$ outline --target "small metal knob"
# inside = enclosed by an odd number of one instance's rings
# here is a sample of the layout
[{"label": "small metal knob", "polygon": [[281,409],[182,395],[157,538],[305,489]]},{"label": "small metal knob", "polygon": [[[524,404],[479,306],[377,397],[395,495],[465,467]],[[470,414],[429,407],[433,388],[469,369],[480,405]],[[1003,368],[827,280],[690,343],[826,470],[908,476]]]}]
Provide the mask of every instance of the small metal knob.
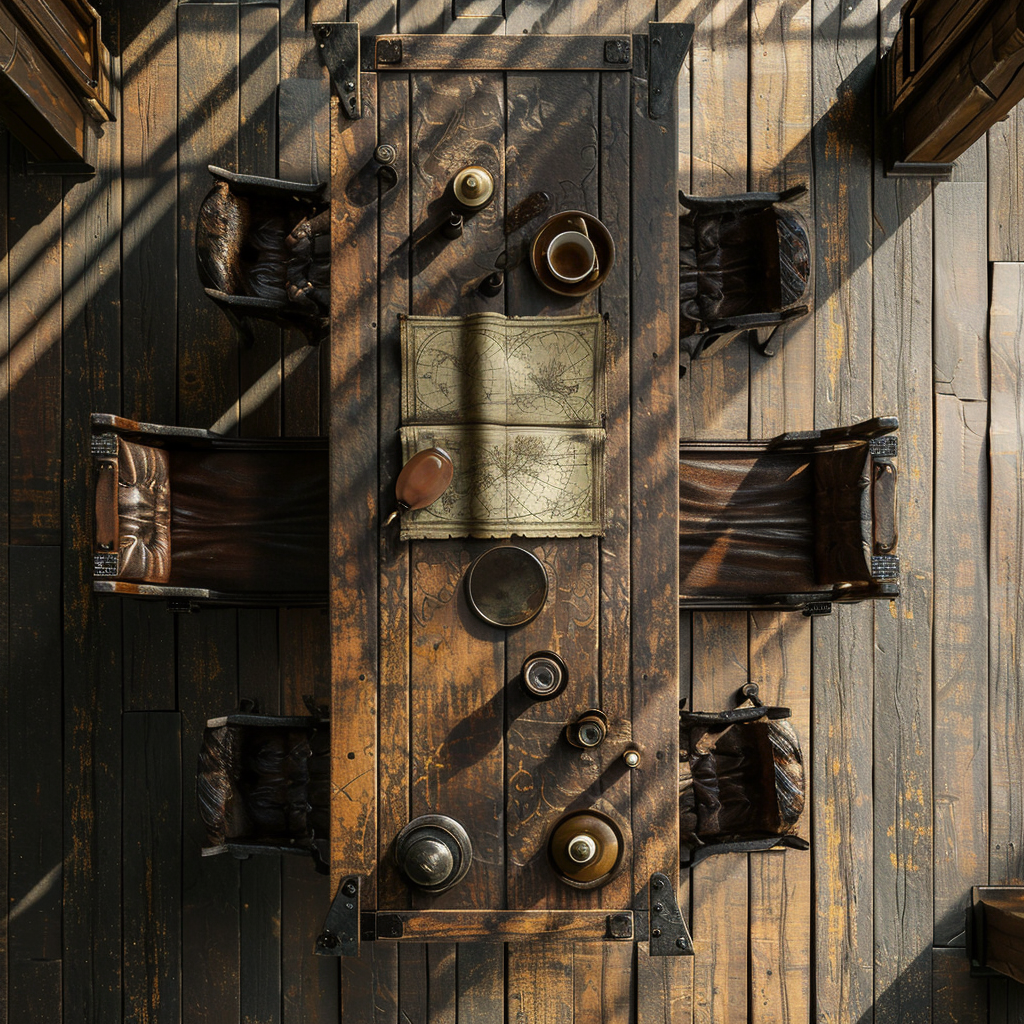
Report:
[{"label": "small metal knob", "polygon": [[571,745],[586,749],[593,749],[600,745],[604,740],[607,734],[607,718],[600,710],[592,709],[587,711],[574,722],[567,727],[566,738]]},{"label": "small metal knob", "polygon": [[435,886],[444,881],[451,873],[454,866],[454,858],[447,844],[436,838],[428,836],[413,842],[406,851],[403,867],[410,880],[417,885],[427,887]]},{"label": "small metal knob", "polygon": [[396,864],[411,884],[425,891],[436,893],[445,891],[464,877],[472,861],[472,847],[467,833],[460,823],[445,815],[424,815],[409,822],[395,839],[394,856]]},{"label": "small metal knob", "polygon": [[634,749],[628,749],[622,754],[625,764],[630,768],[635,768],[639,766],[640,762],[640,755],[638,751]]},{"label": "small metal knob", "polygon": [[578,864],[583,865],[593,860],[597,853],[597,845],[592,837],[584,833],[571,839],[568,844],[568,854],[571,860]]},{"label": "small metal knob", "polygon": [[486,205],[491,199],[494,193],[494,181],[491,173],[481,166],[471,166],[463,169],[457,173],[453,181],[453,192],[456,202],[469,210],[477,210]]},{"label": "small metal knob", "polygon": [[374,158],[380,165],[390,165],[394,163],[397,158],[397,151],[396,147],[390,144],[379,144],[374,151]]}]

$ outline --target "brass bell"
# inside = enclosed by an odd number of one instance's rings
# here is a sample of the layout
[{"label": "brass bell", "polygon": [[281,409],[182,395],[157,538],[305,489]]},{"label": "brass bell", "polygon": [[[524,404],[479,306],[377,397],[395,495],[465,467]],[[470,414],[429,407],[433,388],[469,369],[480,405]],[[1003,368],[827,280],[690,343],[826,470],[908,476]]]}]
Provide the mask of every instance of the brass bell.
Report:
[{"label": "brass bell", "polygon": [[385,523],[386,526],[405,511],[427,507],[442,495],[453,479],[454,469],[450,456],[442,448],[432,447],[417,452],[405,465],[397,478],[395,490],[399,508],[389,516]]},{"label": "brass bell", "polygon": [[453,194],[457,203],[469,212],[478,210],[485,206],[492,198],[494,193],[494,181],[492,175],[483,167],[474,165],[464,168],[457,173],[453,181]]},{"label": "brass bell", "polygon": [[621,863],[623,846],[619,829],[607,816],[594,811],[572,813],[557,824],[549,842],[549,853],[553,866],[563,882],[576,888],[595,888],[609,881]]}]

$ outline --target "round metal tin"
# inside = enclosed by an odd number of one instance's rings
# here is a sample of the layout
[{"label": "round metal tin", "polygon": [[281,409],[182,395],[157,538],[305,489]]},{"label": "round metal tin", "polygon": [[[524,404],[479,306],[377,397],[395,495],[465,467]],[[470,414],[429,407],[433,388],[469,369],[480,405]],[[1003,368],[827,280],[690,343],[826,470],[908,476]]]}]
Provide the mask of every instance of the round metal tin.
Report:
[{"label": "round metal tin", "polygon": [[548,578],[542,563],[530,552],[514,545],[504,545],[487,550],[475,560],[468,570],[465,583],[468,602],[475,614],[488,624],[504,628],[516,627],[529,622],[540,612],[546,600],[548,589]]}]

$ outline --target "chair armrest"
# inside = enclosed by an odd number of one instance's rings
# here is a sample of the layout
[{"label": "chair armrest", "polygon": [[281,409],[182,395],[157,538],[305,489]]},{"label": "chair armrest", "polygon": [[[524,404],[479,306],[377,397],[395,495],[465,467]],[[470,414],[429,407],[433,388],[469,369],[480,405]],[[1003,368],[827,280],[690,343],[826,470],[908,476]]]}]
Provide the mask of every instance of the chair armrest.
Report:
[{"label": "chair armrest", "polygon": [[95,460],[95,493],[94,552],[117,552],[119,544],[118,489],[118,465],[116,459],[103,458]]},{"label": "chair armrest", "polygon": [[875,554],[889,554],[895,551],[898,540],[897,509],[897,473],[895,465],[891,461],[875,459],[873,470],[872,502],[873,514],[873,545]]}]

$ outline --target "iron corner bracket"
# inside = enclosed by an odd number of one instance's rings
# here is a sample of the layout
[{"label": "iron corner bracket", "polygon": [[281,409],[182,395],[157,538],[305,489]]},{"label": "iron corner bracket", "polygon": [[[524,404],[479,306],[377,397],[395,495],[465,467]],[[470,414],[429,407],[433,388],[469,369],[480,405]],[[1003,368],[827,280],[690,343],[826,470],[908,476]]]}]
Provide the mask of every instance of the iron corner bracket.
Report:
[{"label": "iron corner bracket", "polygon": [[694,956],[694,949],[691,937],[681,912],[669,878],[664,873],[656,873],[651,876],[649,891],[649,955],[654,956]]},{"label": "iron corner bracket", "polygon": [[648,113],[651,119],[661,120],[671,116],[677,78],[694,33],[694,25],[689,23],[671,22],[650,22],[649,28]]},{"label": "iron corner bracket", "polygon": [[359,26],[357,22],[316,22],[313,26],[321,59],[329,73],[338,95],[342,112],[350,121],[362,118],[362,109],[360,87],[360,47]]},{"label": "iron corner bracket", "polygon": [[348,875],[341,879],[337,893],[329,909],[321,932],[316,941],[314,953],[323,956],[358,957],[360,952],[361,926],[360,903],[361,875]]}]

